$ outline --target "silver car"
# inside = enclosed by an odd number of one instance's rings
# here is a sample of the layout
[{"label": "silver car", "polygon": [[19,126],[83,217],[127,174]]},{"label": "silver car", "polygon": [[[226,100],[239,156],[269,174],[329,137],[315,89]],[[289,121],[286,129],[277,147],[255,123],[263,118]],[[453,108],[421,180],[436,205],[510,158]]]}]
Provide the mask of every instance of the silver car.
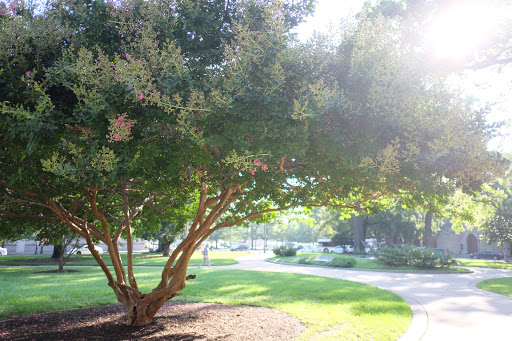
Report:
[{"label": "silver car", "polygon": [[0,247],[0,256],[7,256],[7,249],[5,248]]},{"label": "silver car", "polygon": [[236,245],[233,245],[230,249],[230,251],[248,251],[249,247],[248,245],[244,244],[240,244]]},{"label": "silver car", "polygon": [[336,253],[341,254],[345,252],[345,248],[341,245],[337,245],[337,246],[331,249],[330,252],[331,253]]}]

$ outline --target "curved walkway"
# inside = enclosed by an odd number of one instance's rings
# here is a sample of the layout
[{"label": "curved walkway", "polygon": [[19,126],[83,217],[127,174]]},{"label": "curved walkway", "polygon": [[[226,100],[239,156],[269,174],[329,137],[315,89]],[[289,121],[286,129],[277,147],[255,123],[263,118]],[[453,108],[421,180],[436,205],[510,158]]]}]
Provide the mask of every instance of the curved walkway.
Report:
[{"label": "curved walkway", "polygon": [[510,339],[512,323],[512,298],[487,292],[477,288],[476,284],[485,279],[503,277],[512,277],[512,271],[480,268],[470,268],[475,272],[468,274],[438,274],[400,273],[363,271],[335,268],[311,267],[271,263],[264,260],[272,254],[262,253],[236,259],[241,263],[236,265],[216,267],[221,268],[294,273],[336,278],[364,283],[388,290],[402,297],[411,306],[413,313],[413,320],[408,330],[399,340],[404,341],[433,341],[456,340],[473,341]]}]

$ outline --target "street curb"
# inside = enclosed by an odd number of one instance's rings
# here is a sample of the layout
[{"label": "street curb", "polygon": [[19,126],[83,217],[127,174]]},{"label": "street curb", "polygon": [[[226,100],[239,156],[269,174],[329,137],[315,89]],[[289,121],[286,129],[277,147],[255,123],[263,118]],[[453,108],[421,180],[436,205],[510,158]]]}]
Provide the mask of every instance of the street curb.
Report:
[{"label": "street curb", "polygon": [[265,259],[265,261],[270,263],[284,265],[297,266],[317,268],[328,269],[335,269],[367,272],[378,272],[401,273],[407,273],[430,274],[463,274],[474,273],[474,271],[466,269],[468,271],[446,271],[424,270],[426,271],[420,270],[396,270],[374,269],[359,269],[355,268],[335,267],[307,264],[303,264],[289,263],[274,261],[269,259]]}]

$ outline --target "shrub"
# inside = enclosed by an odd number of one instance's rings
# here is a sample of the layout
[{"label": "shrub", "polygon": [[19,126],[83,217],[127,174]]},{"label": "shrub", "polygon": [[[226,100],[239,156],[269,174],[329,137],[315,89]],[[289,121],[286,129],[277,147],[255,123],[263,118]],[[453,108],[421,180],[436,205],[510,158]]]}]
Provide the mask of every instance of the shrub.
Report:
[{"label": "shrub", "polygon": [[344,256],[338,256],[335,258],[327,264],[328,266],[337,267],[341,267],[348,268],[352,267],[356,264],[356,260],[352,257]]},{"label": "shrub", "polygon": [[285,257],[292,256],[296,256],[296,251],[292,246],[288,245],[282,245],[282,246],[274,248],[273,251],[273,253],[277,256],[287,256]]},{"label": "shrub", "polygon": [[446,267],[457,263],[449,254],[447,255],[430,248],[420,248],[408,245],[405,245],[399,248],[383,247],[376,251],[376,255],[377,259],[388,265],[395,266],[407,265],[422,268],[427,268]]},{"label": "shrub", "polygon": [[376,258],[386,264],[392,266],[407,265],[408,261],[406,255],[403,248],[381,247],[376,252]]}]

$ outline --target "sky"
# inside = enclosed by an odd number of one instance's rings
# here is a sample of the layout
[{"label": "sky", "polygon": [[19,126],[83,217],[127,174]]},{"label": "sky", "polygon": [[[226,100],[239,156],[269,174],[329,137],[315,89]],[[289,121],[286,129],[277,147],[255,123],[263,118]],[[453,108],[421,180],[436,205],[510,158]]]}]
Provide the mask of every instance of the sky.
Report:
[{"label": "sky", "polygon": [[301,40],[305,40],[312,35],[315,30],[321,32],[326,32],[328,28],[329,23],[337,24],[341,19],[353,14],[359,12],[363,5],[364,1],[362,0],[319,0],[313,17],[308,17],[305,23],[301,24],[296,31],[298,33]]},{"label": "sky", "polygon": [[[480,8],[473,8],[466,6],[463,11],[458,10],[455,17],[440,17],[438,30],[432,33],[435,46],[437,53],[444,57],[448,54],[452,54],[465,48],[461,44],[475,41],[481,31],[488,28],[484,24],[493,24],[493,18],[483,18],[482,13],[489,15],[490,11]],[[512,120],[512,96],[508,96],[512,91],[512,64],[499,71],[497,70],[473,73],[467,73],[466,78],[462,84],[467,93],[478,97],[482,103],[489,102],[494,102],[501,97],[500,103],[494,106],[489,119],[496,120]],[[314,31],[325,32],[329,31],[329,24],[336,25],[341,19],[357,13],[362,7],[365,0],[319,0],[313,17],[307,18],[296,30],[300,39],[304,41],[311,37]],[[510,136],[500,139],[494,139],[489,145],[489,149],[512,153],[512,128],[510,126],[503,131]],[[504,14],[512,20],[512,8]],[[473,1],[478,5],[485,4],[485,0]],[[474,20],[479,20],[480,24],[475,30]],[[471,16],[479,16],[477,19]],[[467,36],[468,31],[471,37]]]}]

